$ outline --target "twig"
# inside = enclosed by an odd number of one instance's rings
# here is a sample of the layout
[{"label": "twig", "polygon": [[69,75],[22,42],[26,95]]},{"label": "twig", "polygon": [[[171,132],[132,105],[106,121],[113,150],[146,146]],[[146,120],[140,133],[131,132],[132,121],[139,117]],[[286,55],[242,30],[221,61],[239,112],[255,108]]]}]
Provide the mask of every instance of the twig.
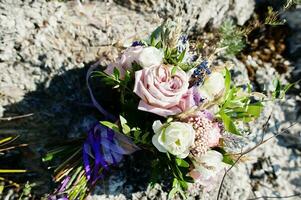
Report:
[{"label": "twig", "polygon": [[14,187],[18,188],[21,186],[19,184],[12,181],[4,178],[2,177],[0,177],[0,181],[2,181],[7,182],[13,186],[16,186]]},{"label": "twig", "polygon": [[0,141],[0,147],[8,144],[11,143],[16,140],[19,136],[17,134],[17,136],[13,138],[14,137],[8,137],[1,140]]},{"label": "twig", "polygon": [[8,117],[0,118],[0,121],[9,121],[13,120],[18,119],[29,117],[33,115],[33,113],[29,113],[29,114],[20,115],[18,116]]},{"label": "twig", "polygon": [[295,194],[294,194],[286,196],[263,196],[249,199],[247,200],[251,200],[264,199],[282,199],[294,197],[299,196],[301,196],[301,193],[297,193]]},{"label": "twig", "polygon": [[19,147],[25,147],[29,145],[27,144],[20,144],[20,145],[8,147],[9,148],[2,148],[1,147],[0,152],[11,150]]},{"label": "twig", "polygon": [[[223,176],[222,180],[220,184],[219,190],[218,191],[217,200],[219,200],[220,195],[223,184],[224,181],[226,176],[231,169],[236,165],[243,156],[249,153],[254,150],[261,145],[265,143],[271,139],[278,136],[279,135],[287,131],[288,129],[297,124],[298,123],[294,123],[288,127],[280,132],[264,140],[263,140],[259,143],[253,147],[239,154],[239,156],[231,166],[229,169],[225,170],[225,172]],[[269,117],[268,121],[270,119]],[[266,122],[265,125],[267,124]]]},{"label": "twig", "polygon": [[28,171],[26,170],[12,169],[0,169],[0,173],[24,173]]}]

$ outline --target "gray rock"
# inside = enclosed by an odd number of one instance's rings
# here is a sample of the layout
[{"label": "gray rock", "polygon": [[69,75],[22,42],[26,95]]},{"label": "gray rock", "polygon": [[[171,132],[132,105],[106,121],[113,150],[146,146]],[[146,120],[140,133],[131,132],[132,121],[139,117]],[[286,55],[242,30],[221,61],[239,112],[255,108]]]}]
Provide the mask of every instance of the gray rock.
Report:
[{"label": "gray rock", "polygon": [[199,31],[203,28],[209,23],[216,27],[220,25],[225,18],[231,17],[236,19],[239,25],[243,25],[250,17],[253,12],[255,4],[253,0],[234,0],[236,1],[225,0],[161,0],[114,0],[115,2],[125,6],[131,9],[139,11],[145,13],[154,13],[158,14],[161,18],[182,18],[185,31]]},{"label": "gray rock", "polygon": [[297,9],[287,11],[283,14],[282,18],[284,18],[287,22],[287,23],[292,30],[292,34],[289,38],[288,40],[289,46],[289,51],[292,57],[296,59],[300,58],[301,56],[301,14],[301,8],[297,8]]}]

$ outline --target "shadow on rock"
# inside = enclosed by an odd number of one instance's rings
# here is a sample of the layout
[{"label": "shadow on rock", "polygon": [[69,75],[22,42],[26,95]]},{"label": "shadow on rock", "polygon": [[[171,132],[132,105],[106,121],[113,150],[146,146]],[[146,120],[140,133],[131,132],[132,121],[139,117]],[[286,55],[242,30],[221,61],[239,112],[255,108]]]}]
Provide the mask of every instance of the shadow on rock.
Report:
[{"label": "shadow on rock", "polygon": [[[4,116],[15,116],[30,113],[34,114],[29,117],[5,122],[0,124],[0,131],[6,135],[19,135],[19,142],[30,144],[27,148],[18,149],[13,151],[6,155],[6,159],[0,162],[1,167],[29,169],[29,173],[14,175],[10,178],[21,183],[28,181],[37,185],[33,188],[33,193],[38,196],[44,195],[51,192],[56,185],[51,181],[51,174],[47,167],[42,161],[42,157],[47,151],[53,147],[73,139],[83,138],[91,126],[97,121],[102,120],[102,116],[94,107],[91,102],[85,80],[87,70],[91,63],[82,68],[66,71],[56,76],[49,82],[45,82],[38,84],[36,91],[30,92],[25,95],[22,101],[5,107],[6,111]],[[120,164],[123,170],[118,170],[112,169],[112,173],[104,180],[100,181],[101,190],[96,188],[95,193],[110,194],[127,193],[126,196],[133,192],[146,189],[150,172],[145,171],[151,163],[141,153],[136,155],[126,158],[126,161]],[[108,87],[105,92],[99,84],[97,87],[97,79],[93,79],[93,85],[95,90],[104,92],[97,92],[96,98],[102,100],[105,106],[112,106],[111,100],[115,96],[108,91]],[[138,163],[137,167],[132,166]],[[144,167],[139,167],[142,163]],[[106,189],[107,185],[111,188]]]}]

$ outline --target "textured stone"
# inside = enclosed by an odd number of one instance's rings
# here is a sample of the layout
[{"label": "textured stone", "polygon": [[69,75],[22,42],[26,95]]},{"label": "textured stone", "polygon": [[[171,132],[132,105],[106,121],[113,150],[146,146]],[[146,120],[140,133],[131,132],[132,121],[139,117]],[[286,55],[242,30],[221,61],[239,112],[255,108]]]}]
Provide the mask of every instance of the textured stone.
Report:
[{"label": "textured stone", "polygon": [[117,3],[125,6],[133,10],[139,11],[143,13],[155,13],[164,19],[169,18],[175,19],[176,18],[182,18],[185,31],[199,31],[207,25],[208,23],[213,25],[215,27],[219,26],[225,18],[232,17],[236,19],[239,25],[243,25],[250,17],[253,12],[255,4],[253,0],[237,0],[233,1],[227,0],[113,0]]}]

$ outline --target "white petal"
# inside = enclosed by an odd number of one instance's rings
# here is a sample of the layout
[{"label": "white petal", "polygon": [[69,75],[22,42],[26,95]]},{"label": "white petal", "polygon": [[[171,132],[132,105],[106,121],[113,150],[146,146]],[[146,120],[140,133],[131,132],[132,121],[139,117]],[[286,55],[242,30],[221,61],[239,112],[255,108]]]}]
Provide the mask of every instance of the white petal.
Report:
[{"label": "white petal", "polygon": [[188,149],[179,155],[178,156],[178,157],[184,159],[182,158],[186,158],[189,154],[189,150]]},{"label": "white petal", "polygon": [[155,134],[152,138],[152,142],[155,147],[161,152],[165,153],[166,151],[166,149],[162,146],[159,144],[158,140],[159,134]]},{"label": "white petal", "polygon": [[153,122],[152,128],[153,130],[156,134],[161,132],[162,122],[161,124],[160,120],[157,120]]}]

